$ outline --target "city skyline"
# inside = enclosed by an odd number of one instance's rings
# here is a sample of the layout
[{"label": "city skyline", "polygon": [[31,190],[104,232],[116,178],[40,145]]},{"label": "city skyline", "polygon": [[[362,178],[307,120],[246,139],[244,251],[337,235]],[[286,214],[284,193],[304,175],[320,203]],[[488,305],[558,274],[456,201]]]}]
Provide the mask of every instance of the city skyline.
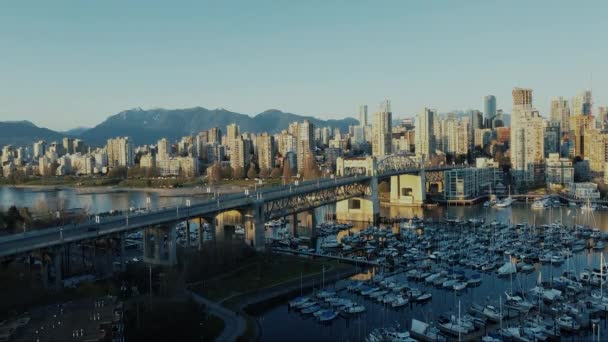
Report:
[{"label": "city skyline", "polygon": [[[40,4],[34,8],[21,4],[4,5],[0,15],[0,38],[10,50],[0,67],[5,82],[0,87],[0,121],[29,119],[40,126],[61,130],[98,124],[110,115],[135,107],[183,108],[200,106],[253,114],[272,108],[294,113],[329,118],[358,117],[358,105],[368,104],[372,114],[381,99],[390,98],[395,118],[411,117],[425,106],[438,109],[440,113],[454,110],[483,109],[483,95],[496,95],[497,108],[511,113],[510,90],[517,86],[535,89],[535,104],[543,117],[549,117],[551,99],[560,96],[569,99],[585,89],[592,89],[596,108],[606,103],[607,86],[602,82],[608,75],[602,64],[605,48],[600,46],[604,3],[596,2],[584,18],[570,16],[576,4],[535,3],[505,4],[476,3],[443,5],[390,3],[346,6],[319,3],[315,6],[265,3],[215,4],[204,3],[191,7],[138,7],[138,5],[111,3],[83,5],[62,3]],[[557,21],[561,25],[547,25]]]}]

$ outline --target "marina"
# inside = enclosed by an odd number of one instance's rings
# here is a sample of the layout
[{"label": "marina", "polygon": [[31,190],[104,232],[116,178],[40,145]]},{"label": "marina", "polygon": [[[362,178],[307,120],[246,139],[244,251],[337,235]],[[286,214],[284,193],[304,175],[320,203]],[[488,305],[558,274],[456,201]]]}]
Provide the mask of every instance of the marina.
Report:
[{"label": "marina", "polygon": [[[507,207],[446,207],[426,209],[406,209],[416,218],[378,227],[354,227],[336,234],[337,247],[324,248],[318,243],[309,257],[337,256],[360,267],[359,273],[345,280],[319,286],[304,295],[306,304],[300,309],[285,304],[273,306],[256,313],[262,327],[262,340],[272,340],[296,330],[305,332],[292,340],[328,340],[409,341],[478,340],[491,341],[598,340],[598,330],[601,338],[606,327],[608,297],[603,294],[608,272],[603,255],[608,234],[598,223],[604,220],[601,212],[589,212],[564,203],[545,208],[541,214],[531,207],[532,202],[512,202]],[[360,260],[373,262],[379,266],[365,266]],[[279,325],[272,324],[279,316],[283,323]]]}]

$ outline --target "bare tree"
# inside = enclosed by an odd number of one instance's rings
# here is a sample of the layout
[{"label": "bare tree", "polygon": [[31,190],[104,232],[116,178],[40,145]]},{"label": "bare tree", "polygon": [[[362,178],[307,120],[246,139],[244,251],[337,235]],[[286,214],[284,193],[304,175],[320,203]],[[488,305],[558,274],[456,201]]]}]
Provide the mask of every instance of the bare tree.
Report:
[{"label": "bare tree", "polygon": [[283,179],[284,177],[287,181],[288,180],[295,175],[292,169],[291,168],[290,163],[288,159],[285,159],[283,163]]},{"label": "bare tree", "polygon": [[247,172],[247,178],[249,179],[253,179],[257,178],[257,173],[256,169],[255,164],[251,163],[248,171]]},{"label": "bare tree", "polygon": [[233,168],[233,178],[236,179],[243,179],[245,176],[245,172],[242,166],[237,166]]}]

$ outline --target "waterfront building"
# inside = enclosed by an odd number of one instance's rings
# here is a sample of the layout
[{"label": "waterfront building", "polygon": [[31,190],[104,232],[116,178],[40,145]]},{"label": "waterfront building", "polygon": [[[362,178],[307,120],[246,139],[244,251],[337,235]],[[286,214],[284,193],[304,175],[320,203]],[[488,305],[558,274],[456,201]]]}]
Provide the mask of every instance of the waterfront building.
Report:
[{"label": "waterfront building", "polygon": [[489,190],[492,186],[496,176],[496,168],[490,167],[485,167],[481,168],[472,168],[456,169],[445,171],[444,176],[444,200],[471,200],[486,195]]},{"label": "waterfront building", "polygon": [[577,183],[572,183],[568,189],[568,195],[576,199],[583,200],[596,200],[600,199],[600,194],[597,183],[587,182],[579,182]]},{"label": "waterfront building", "polygon": [[383,156],[391,153],[392,137],[392,114],[390,106],[390,101],[386,100],[381,105],[379,110],[374,115],[373,129],[372,154],[375,156]]},{"label": "waterfront building", "polygon": [[546,174],[545,178],[547,187],[552,188],[565,188],[569,187],[574,181],[574,169],[572,161],[568,158],[564,158],[560,157],[559,153],[551,153],[546,160]]}]

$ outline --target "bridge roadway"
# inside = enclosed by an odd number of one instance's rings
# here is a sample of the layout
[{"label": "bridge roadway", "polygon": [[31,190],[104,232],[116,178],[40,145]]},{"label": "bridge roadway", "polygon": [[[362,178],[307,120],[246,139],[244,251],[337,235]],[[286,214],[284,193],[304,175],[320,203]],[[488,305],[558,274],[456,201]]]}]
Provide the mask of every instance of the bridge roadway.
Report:
[{"label": "bridge roadway", "polygon": [[319,190],[352,183],[368,181],[371,176],[352,176],[343,178],[325,179],[303,182],[298,185],[277,186],[250,193],[247,197],[243,192],[230,194],[214,199],[192,204],[190,207],[180,206],[147,211],[143,213],[132,213],[103,219],[100,216],[100,223],[85,223],[76,225],[72,224],[56,227],[9,235],[0,238],[0,257],[4,257],[33,251],[37,249],[50,247],[78,241],[97,238],[112,234],[128,231],[165,223],[181,221],[231,210],[248,207],[257,202],[262,203],[266,201],[293,196],[302,196]]},{"label": "bridge roadway", "polygon": [[[292,184],[273,187],[252,192],[247,196],[242,193],[235,193],[192,204],[190,207],[180,206],[150,210],[143,213],[128,213],[117,217],[101,218],[99,223],[70,224],[62,226],[9,235],[0,238],[0,258],[30,252],[42,248],[57,246],[67,243],[97,238],[112,234],[141,229],[150,226],[196,218],[231,210],[248,207],[256,203],[262,204],[266,201],[275,200],[292,196],[303,196],[324,189],[361,182],[369,182],[373,177],[384,178],[399,174],[416,173],[421,172],[419,168],[412,167],[400,170],[391,170],[375,176],[360,175],[334,178],[327,178],[303,182],[298,185]],[[425,168],[425,171],[439,171],[463,167],[459,165],[455,166],[442,166]]]}]

